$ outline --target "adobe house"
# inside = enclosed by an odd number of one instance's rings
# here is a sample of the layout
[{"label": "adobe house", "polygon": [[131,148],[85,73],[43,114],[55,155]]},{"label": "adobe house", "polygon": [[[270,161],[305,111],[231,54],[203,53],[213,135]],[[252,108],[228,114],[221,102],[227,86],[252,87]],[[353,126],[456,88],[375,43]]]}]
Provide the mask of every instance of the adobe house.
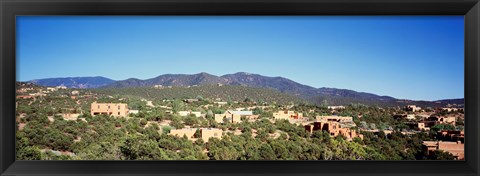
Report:
[{"label": "adobe house", "polygon": [[303,118],[303,114],[302,113],[298,113],[297,111],[297,113],[293,111],[279,111],[275,113],[273,113],[273,115],[275,120],[283,119],[287,120],[290,119],[298,119]]},{"label": "adobe house", "polygon": [[319,131],[317,130],[327,131],[331,136],[335,136],[342,135],[348,138],[347,139],[347,140],[351,140],[356,137],[363,139],[363,135],[362,134],[358,134],[356,131],[349,128],[342,128],[339,122],[331,121],[325,121],[321,122],[314,122],[313,124],[304,126],[306,130],[310,133],[313,133],[313,131]]},{"label": "adobe house", "polygon": [[445,141],[461,141],[462,143],[464,142],[464,138],[465,136],[464,131],[457,131],[447,130],[443,130],[438,132],[437,133],[437,138],[442,140]]},{"label": "adobe house", "polygon": [[[198,129],[200,133],[201,134],[198,134],[200,139],[201,137],[204,142],[208,142],[211,137],[218,138],[220,139],[222,137],[223,133],[224,132],[220,129],[216,128],[200,128]],[[169,134],[171,135],[180,137],[187,136],[189,140],[192,140],[197,139],[198,136],[195,136],[196,132],[197,132],[197,128],[185,128],[181,129],[172,129]]]},{"label": "adobe house", "polygon": [[327,108],[330,110],[334,110],[345,109],[345,106],[328,106]]},{"label": "adobe house", "polygon": [[416,105],[407,105],[405,108],[405,110],[409,112],[414,112],[422,110],[421,109],[421,107],[417,107]]},{"label": "adobe house", "polygon": [[124,103],[101,103],[93,102],[91,105],[91,115],[93,116],[101,114],[111,115],[116,117],[121,116],[127,116],[129,112],[128,105]]},{"label": "adobe house", "polygon": [[464,145],[465,144],[460,141],[453,142],[451,141],[424,141],[422,144],[422,148],[426,156],[431,156],[433,155],[435,150],[442,150],[442,151],[451,153],[457,160],[464,160]]},{"label": "adobe house", "polygon": [[227,112],[226,110],[224,114],[215,114],[214,117],[216,122],[219,123],[223,123],[223,120],[226,119],[232,123],[242,122],[241,121],[241,117],[245,117],[250,118],[250,116],[253,116],[253,112],[251,111],[234,111],[228,110]]},{"label": "adobe house", "polygon": [[33,96],[29,95],[19,95],[15,97],[17,98],[15,99],[28,99],[35,98]]},{"label": "adobe house", "polygon": [[189,139],[194,138],[194,134],[195,134],[197,129],[195,128],[185,128],[181,129],[171,129],[169,134],[171,135],[180,137],[187,136]]},{"label": "adobe house", "polygon": [[348,116],[318,116],[317,115],[316,120],[323,122],[331,121],[344,123],[353,122],[353,118]]},{"label": "adobe house", "polygon": [[456,122],[456,117],[454,116],[449,116],[445,117],[441,117],[437,120],[441,123],[448,124],[450,124],[454,125]]}]

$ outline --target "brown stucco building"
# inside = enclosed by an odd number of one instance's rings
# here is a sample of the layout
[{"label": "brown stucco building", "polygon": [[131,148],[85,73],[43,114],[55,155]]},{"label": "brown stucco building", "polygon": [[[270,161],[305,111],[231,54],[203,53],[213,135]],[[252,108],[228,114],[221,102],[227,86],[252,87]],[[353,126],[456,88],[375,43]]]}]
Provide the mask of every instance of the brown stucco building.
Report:
[{"label": "brown stucco building", "polygon": [[273,115],[275,120],[279,120],[286,119],[284,120],[293,119],[298,119],[303,118],[303,114],[301,113],[296,112],[292,111],[279,111],[275,113],[273,113]]},{"label": "brown stucco building", "polygon": [[423,141],[422,146],[423,150],[426,156],[431,156],[433,155],[435,150],[442,150],[442,151],[451,153],[457,160],[464,160],[464,145],[465,144],[460,141],[452,142],[454,141]]},{"label": "brown stucco building", "polygon": [[121,116],[127,116],[129,112],[128,105],[124,103],[101,103],[93,102],[91,105],[91,114],[92,116],[102,114],[111,115],[116,117]]},{"label": "brown stucco building", "polygon": [[169,134],[171,135],[180,137],[187,136],[188,139],[191,140],[199,138],[202,138],[204,142],[208,142],[211,137],[218,138],[220,139],[222,137],[223,133],[224,132],[220,129],[214,128],[198,128],[199,133],[198,136],[195,136],[196,132],[197,132],[197,128],[184,128],[182,129],[172,129]]},{"label": "brown stucco building", "polygon": [[356,137],[363,139],[363,135],[358,133],[354,130],[349,128],[342,128],[340,124],[341,123],[330,121],[326,121],[322,122],[315,122],[312,124],[303,126],[305,127],[305,128],[308,132],[313,133],[313,131],[317,131],[319,130],[326,131],[332,136],[336,136],[341,135],[346,136],[347,140],[351,140]]}]

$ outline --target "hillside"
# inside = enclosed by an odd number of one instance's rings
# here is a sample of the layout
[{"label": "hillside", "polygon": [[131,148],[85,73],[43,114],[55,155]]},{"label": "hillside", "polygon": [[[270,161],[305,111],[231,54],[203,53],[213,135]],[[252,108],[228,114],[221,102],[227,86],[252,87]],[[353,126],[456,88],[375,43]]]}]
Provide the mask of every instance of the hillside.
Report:
[{"label": "hillside", "polygon": [[[359,103],[368,105],[389,106],[404,106],[409,104],[413,104],[425,107],[443,107],[449,104],[458,104],[461,108],[463,105],[463,99],[442,100],[436,101],[420,101],[402,100],[387,96],[381,96],[370,93],[358,92],[353,90],[323,87],[321,88],[316,88],[306,85],[301,84],[289,79],[281,77],[270,77],[256,74],[241,72],[233,74],[228,74],[221,76],[216,76],[204,72],[196,74],[166,74],[158,76],[154,78],[143,80],[134,78],[118,81],[114,81],[110,79],[101,77],[56,78],[36,80],[30,82],[45,86],[54,86],[63,85],[72,88],[100,88],[110,89],[115,92],[114,88],[136,88],[140,87],[147,88],[152,88],[154,85],[171,86],[175,88],[170,90],[184,90],[178,88],[191,86],[214,85],[220,84],[234,86],[241,86],[255,88],[264,88],[279,91],[279,92],[295,96],[299,99],[303,99],[316,104],[326,103],[329,105],[344,105],[352,103]],[[191,96],[195,93],[181,92],[187,96]],[[236,92],[235,87],[230,87],[232,91]],[[257,95],[251,95],[252,98]],[[180,92],[176,93],[171,94],[180,94]]]},{"label": "hillside", "polygon": [[203,86],[185,87],[177,87],[158,89],[147,87],[112,88],[102,88],[92,89],[91,92],[114,96],[118,95],[123,96],[135,96],[150,99],[173,99],[196,98],[198,97],[214,99],[220,98],[223,101],[243,101],[247,98],[260,102],[266,102],[270,103],[275,102],[285,104],[293,102],[296,103],[305,103],[308,102],[295,96],[289,95],[275,90],[242,86],[231,86],[201,85]]}]

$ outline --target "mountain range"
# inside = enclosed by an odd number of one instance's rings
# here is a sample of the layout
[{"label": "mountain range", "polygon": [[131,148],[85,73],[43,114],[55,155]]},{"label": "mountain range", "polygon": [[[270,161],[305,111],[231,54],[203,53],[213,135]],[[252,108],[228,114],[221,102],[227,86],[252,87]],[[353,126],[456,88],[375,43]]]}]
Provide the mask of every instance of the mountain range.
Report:
[{"label": "mountain range", "polygon": [[60,78],[56,78],[38,79],[29,81],[27,81],[38,85],[45,86],[64,86],[70,88],[96,88],[108,85],[113,83],[116,81],[111,79],[99,76],[95,76],[97,77],[72,77]]},{"label": "mountain range", "polygon": [[328,104],[337,105],[343,105],[353,103],[359,103],[371,105],[390,106],[403,106],[409,104],[414,104],[433,107],[445,106],[448,104],[464,104],[464,99],[453,99],[433,101],[421,101],[403,100],[388,96],[381,96],[370,93],[358,92],[353,90],[321,87],[323,88],[316,88],[298,83],[289,79],[281,77],[270,77],[257,74],[242,72],[217,76],[203,72],[196,74],[166,74],[158,76],[154,78],[144,80],[133,78],[117,81],[102,77],[86,77],[64,78],[53,78],[33,80],[29,82],[44,86],[57,86],[62,85],[71,88],[119,88],[142,87],[150,87],[157,85],[177,87],[181,87],[219,84],[226,85],[232,85],[271,89],[299,97],[317,104],[327,101]]}]

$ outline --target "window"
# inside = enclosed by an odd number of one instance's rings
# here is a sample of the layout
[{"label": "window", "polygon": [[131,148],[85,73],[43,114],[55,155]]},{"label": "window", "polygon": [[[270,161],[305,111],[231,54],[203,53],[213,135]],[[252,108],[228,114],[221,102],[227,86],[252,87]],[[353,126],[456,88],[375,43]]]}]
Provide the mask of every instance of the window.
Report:
[{"label": "window", "polygon": [[118,115],[120,115],[120,112],[118,112]]},{"label": "window", "polygon": [[109,104],[108,109],[110,109],[110,105]]},{"label": "window", "polygon": [[99,106],[98,104],[97,109],[100,109],[100,105]]},{"label": "window", "polygon": [[118,110],[120,110],[120,106],[118,106]]}]

